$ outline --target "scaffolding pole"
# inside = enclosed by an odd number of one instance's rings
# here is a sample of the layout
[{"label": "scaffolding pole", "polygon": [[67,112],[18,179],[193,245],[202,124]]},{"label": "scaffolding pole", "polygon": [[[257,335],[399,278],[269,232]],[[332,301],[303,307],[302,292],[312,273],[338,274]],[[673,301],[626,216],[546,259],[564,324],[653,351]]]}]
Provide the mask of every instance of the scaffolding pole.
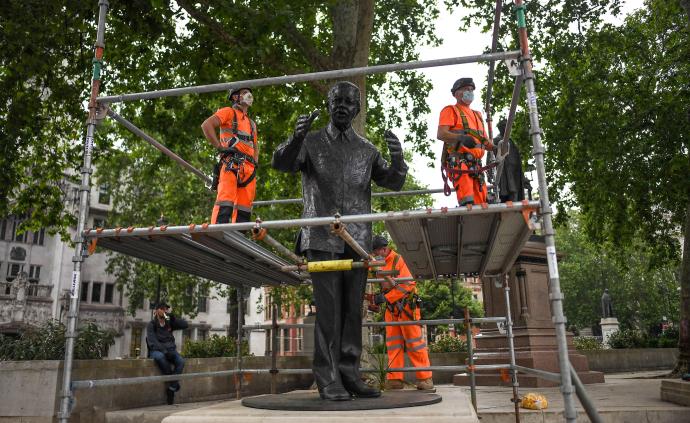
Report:
[{"label": "scaffolding pole", "polygon": [[[513,211],[536,210],[541,205],[540,201],[525,201],[527,202],[515,203],[487,204],[481,206],[431,209],[433,208],[405,211],[391,211],[387,212],[339,216],[341,224],[358,223],[368,223],[380,221],[407,220],[412,220],[424,218],[438,218],[467,215],[500,213]],[[232,241],[232,238],[241,236],[234,231],[249,231],[255,226],[255,222],[244,222],[242,223],[232,223],[208,225],[197,225],[169,226],[163,229],[156,227],[135,228],[125,231],[119,231],[115,229],[105,229],[99,232],[91,231],[84,233],[88,238],[145,236],[183,234],[225,232],[226,241]],[[279,228],[293,228],[307,226],[327,226],[334,222],[335,217],[313,217],[307,218],[278,220],[261,222],[261,226],[268,229]],[[239,245],[238,248],[249,248],[244,245]]]},{"label": "scaffolding pole", "polygon": [[520,423],[519,394],[519,385],[517,377],[516,362],[514,343],[513,323],[512,319],[510,303],[510,287],[506,275],[502,275],[505,302],[506,306],[506,319],[507,337],[509,345],[510,362],[511,370],[511,377],[513,397],[511,400],[514,404],[515,418],[516,423]]},{"label": "scaffolding pole", "polygon": [[[489,140],[493,142],[492,113],[491,106],[492,92],[495,70],[495,62],[490,60],[487,82],[485,109]],[[491,53],[495,53],[496,51],[500,26],[500,21],[502,9],[502,0],[496,0],[491,48]],[[497,179],[493,178],[496,174],[492,168],[488,172],[488,179],[489,183],[495,183],[493,191],[495,194],[495,202],[499,202],[498,187]],[[489,163],[495,160],[495,155],[493,151],[488,151],[487,156],[487,162]]]},{"label": "scaffolding pole", "polygon": [[100,86],[100,76],[104,47],[105,21],[109,5],[108,0],[99,0],[98,4],[99,8],[98,18],[97,35],[94,51],[92,84],[88,108],[89,112],[83,151],[83,164],[81,171],[80,200],[73,261],[73,270],[71,279],[69,309],[67,316],[67,326],[62,384],[60,395],[61,400],[58,418],[60,423],[67,423],[71,414],[73,393],[71,383],[75,340],[77,336],[77,327],[81,282],[81,266],[84,259],[83,249],[84,245],[84,231],[88,215],[90,188],[90,178],[92,171],[92,153],[97,122],[97,102]]},{"label": "scaffolding pole", "polygon": [[196,94],[220,92],[238,88],[252,88],[266,86],[287,84],[320,80],[345,79],[357,76],[417,69],[490,61],[513,59],[519,57],[520,51],[509,51],[490,54],[475,55],[422,61],[415,61],[326,71],[264,78],[206,85],[185,87],[145,92],[100,97],[98,101],[102,103],[115,103],[148,99],[152,99],[190,94]]},{"label": "scaffolding pole", "polygon": [[128,130],[141,138],[147,142],[177,163],[183,168],[191,172],[205,183],[205,184],[209,189],[212,182],[211,178],[193,166],[159,142],[136,126],[131,122],[118,114],[108,107],[107,114],[113,119],[122,125]]},{"label": "scaffolding pole", "polygon": [[[390,197],[414,195],[421,195],[443,193],[445,189],[441,188],[442,189],[432,189],[414,190],[400,191],[376,192],[371,194],[372,198]],[[290,199],[285,199],[263,200],[255,201],[251,204],[255,207],[260,206],[280,205],[287,204],[303,204],[303,198],[292,198]],[[457,191],[453,186],[452,191]],[[486,186],[491,187],[491,183]]]},{"label": "scaffolding pole", "polygon": [[527,106],[529,111],[530,133],[533,145],[533,152],[538,178],[540,198],[549,274],[551,310],[557,338],[561,385],[561,390],[564,401],[564,413],[566,422],[573,423],[577,421],[577,413],[571,376],[565,325],[566,321],[563,311],[563,297],[560,287],[554,232],[552,221],[552,211],[549,199],[544,160],[544,147],[542,143],[542,131],[540,127],[536,93],[525,17],[525,7],[522,0],[516,0],[515,5],[517,18],[519,42],[521,49],[522,70],[527,93]]}]

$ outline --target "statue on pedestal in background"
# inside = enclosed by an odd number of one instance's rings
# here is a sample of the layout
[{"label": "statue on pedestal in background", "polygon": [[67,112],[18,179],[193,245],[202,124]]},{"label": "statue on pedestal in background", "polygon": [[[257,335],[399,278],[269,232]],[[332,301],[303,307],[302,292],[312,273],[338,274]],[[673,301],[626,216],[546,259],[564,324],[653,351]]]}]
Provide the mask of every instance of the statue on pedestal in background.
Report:
[{"label": "statue on pedestal in background", "polygon": [[614,317],[613,313],[612,300],[608,289],[605,289],[602,295],[601,300],[602,314],[602,318],[610,318]]}]

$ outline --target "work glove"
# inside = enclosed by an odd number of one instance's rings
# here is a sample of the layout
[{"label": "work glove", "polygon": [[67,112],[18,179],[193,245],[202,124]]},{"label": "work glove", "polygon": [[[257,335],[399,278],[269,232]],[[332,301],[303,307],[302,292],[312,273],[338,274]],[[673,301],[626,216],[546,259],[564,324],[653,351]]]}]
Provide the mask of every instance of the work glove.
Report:
[{"label": "work glove", "polygon": [[401,160],[403,153],[401,145],[399,140],[395,134],[391,130],[386,130],[384,134],[384,138],[388,146],[388,149],[392,160],[400,158]]},{"label": "work glove", "polygon": [[477,146],[474,139],[470,136],[465,134],[459,134],[457,138],[461,145],[469,149],[476,148]]},{"label": "work glove", "polygon": [[383,293],[379,293],[375,295],[373,299],[374,304],[378,305],[386,303],[386,299]]},{"label": "work glove", "polygon": [[369,311],[375,312],[376,313],[380,312],[380,306],[375,304],[369,304],[367,307]]},{"label": "work glove", "polygon": [[170,361],[174,361],[175,359],[175,353],[171,351],[167,351],[163,354],[165,354],[166,360]]},{"label": "work glove", "polygon": [[300,115],[296,123],[295,128],[293,135],[293,140],[302,141],[306,135],[311,127],[313,122],[319,115],[319,111],[315,110],[309,115]]}]

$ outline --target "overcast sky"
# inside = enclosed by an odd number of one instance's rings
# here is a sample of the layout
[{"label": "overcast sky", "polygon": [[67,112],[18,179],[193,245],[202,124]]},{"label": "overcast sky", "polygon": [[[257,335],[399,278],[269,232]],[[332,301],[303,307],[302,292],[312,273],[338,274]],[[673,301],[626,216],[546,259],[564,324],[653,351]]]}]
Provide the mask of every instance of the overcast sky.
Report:
[{"label": "overcast sky", "polygon": [[[436,24],[436,35],[443,40],[440,46],[432,48],[423,48],[420,52],[420,59],[425,60],[481,54],[491,44],[491,33],[480,33],[479,28],[473,28],[466,32],[459,32],[460,20],[464,12],[459,8],[450,14],[446,9],[442,1],[438,1],[441,12]],[[471,64],[422,69],[421,71],[432,83],[433,89],[428,95],[431,112],[426,117],[429,130],[427,136],[435,141],[439,113],[444,106],[455,102],[449,91],[454,81],[461,77],[472,77],[476,85],[477,93],[484,89],[488,64]],[[416,178],[431,188],[442,188],[439,164],[435,163],[435,168],[429,168],[422,166],[413,167],[413,173]],[[454,207],[458,205],[453,192],[450,197],[445,197],[442,193],[433,195],[435,207]],[[643,0],[629,0],[623,2],[623,15],[643,6]],[[473,105],[473,109],[484,110],[478,95]],[[506,67],[502,64],[497,67],[497,72],[507,72]],[[611,22],[618,23],[622,22],[622,17],[617,18],[609,17]],[[434,147],[434,151],[440,151],[440,140]],[[415,163],[427,163],[429,159],[419,159]]]}]

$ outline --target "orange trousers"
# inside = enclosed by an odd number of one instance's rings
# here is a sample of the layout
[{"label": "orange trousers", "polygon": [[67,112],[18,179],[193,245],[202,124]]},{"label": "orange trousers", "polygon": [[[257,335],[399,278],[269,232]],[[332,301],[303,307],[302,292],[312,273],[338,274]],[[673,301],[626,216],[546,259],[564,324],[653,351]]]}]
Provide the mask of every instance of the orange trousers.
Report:
[{"label": "orange trousers", "polygon": [[[429,367],[430,364],[426,340],[422,332],[421,326],[415,325],[408,325],[406,326],[386,326],[386,342],[389,368],[399,368],[404,367],[404,353],[403,346],[405,346],[406,352],[413,367]],[[386,322],[405,321],[410,319],[403,313],[396,316],[387,309],[384,316]],[[415,373],[418,380],[428,379],[432,377],[432,371],[420,371]],[[388,372],[387,379],[394,379],[401,380],[405,377],[402,372]],[[415,318],[418,319],[420,314],[419,309],[416,309]],[[405,306],[408,313],[412,314],[409,306]]]},{"label": "orange trousers", "polygon": [[[253,201],[255,197],[256,185],[256,177],[247,186],[243,187],[238,186],[238,172],[239,176],[240,181],[246,181],[250,176],[254,170],[254,166],[246,161],[239,169],[237,173],[225,169],[225,164],[221,169],[216,200],[213,209],[211,223],[234,223],[237,219],[237,212],[242,211],[246,215],[251,213]],[[226,212],[231,210],[232,215],[228,216]]]},{"label": "orange trousers", "polygon": [[[485,182],[480,185],[479,179],[475,178],[469,174],[461,174],[459,178],[453,182],[455,188],[459,206],[463,206],[469,203],[478,204],[487,203],[487,187]],[[467,170],[468,168],[465,163],[460,163],[461,170]]]}]

